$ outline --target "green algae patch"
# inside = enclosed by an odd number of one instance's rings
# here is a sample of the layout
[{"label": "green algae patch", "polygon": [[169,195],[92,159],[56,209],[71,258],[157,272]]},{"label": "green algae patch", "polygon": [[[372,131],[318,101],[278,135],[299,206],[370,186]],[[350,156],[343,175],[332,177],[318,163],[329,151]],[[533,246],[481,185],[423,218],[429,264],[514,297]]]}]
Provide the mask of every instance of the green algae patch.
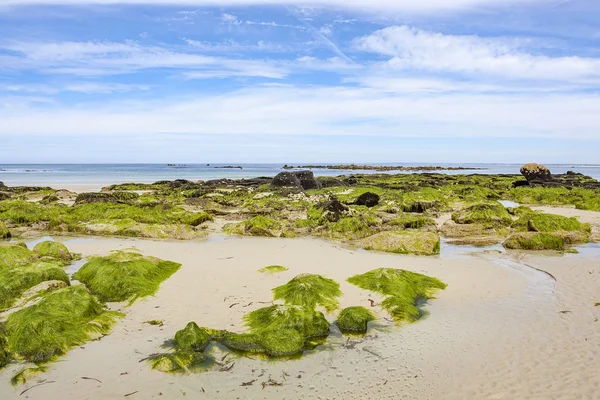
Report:
[{"label": "green algae patch", "polygon": [[359,306],[344,308],[340,313],[335,323],[343,334],[362,335],[367,334],[368,323],[377,319],[375,315],[365,307]]},{"label": "green algae patch", "polygon": [[392,317],[396,323],[409,322],[413,322],[421,318],[422,314],[418,307],[419,303],[432,297],[437,291],[445,289],[447,285],[436,278],[404,270],[385,268],[380,268],[368,272],[364,274],[354,276],[348,279],[348,282],[363,289],[379,293],[388,297],[382,303],[382,308],[386,310]]},{"label": "green algae patch", "polygon": [[73,260],[73,256],[65,245],[61,243],[52,241],[45,241],[35,245],[32,251],[40,257],[49,257],[69,263]]},{"label": "green algae patch", "polygon": [[429,227],[434,227],[437,225],[433,219],[420,215],[404,214],[400,216],[391,220],[389,224],[393,226],[398,226],[404,229],[419,229]]},{"label": "green algae patch", "polygon": [[239,334],[231,333],[225,336],[222,342],[225,346],[231,350],[247,354],[262,355],[272,358],[291,357],[297,355],[302,354],[305,349],[305,344],[306,340],[297,330],[291,329],[280,329],[274,330],[264,331],[259,334]]},{"label": "green algae patch", "polygon": [[109,256],[93,258],[88,262],[72,277],[88,286],[92,292],[97,295],[104,301],[118,302],[127,301],[131,303],[139,298],[155,294],[162,282],[179,270],[181,264],[152,257],[146,257],[134,251],[113,251]]},{"label": "green algae patch", "polygon": [[322,313],[313,309],[308,307],[289,305],[275,305],[258,309],[247,314],[243,318],[246,325],[252,333],[260,334],[261,332],[285,329],[292,329],[297,331],[307,339],[321,338],[329,336],[329,324]]},{"label": "green algae patch", "polygon": [[284,272],[289,270],[289,269],[283,266],[277,265],[271,265],[273,266],[268,266],[260,269],[258,272],[262,273],[266,273],[273,274]]},{"label": "green algae patch", "polygon": [[8,344],[7,340],[5,336],[1,331],[0,334],[0,370],[10,362],[12,358],[9,352],[8,351]]},{"label": "green algae patch", "polygon": [[209,343],[213,339],[214,335],[212,331],[205,328],[200,328],[195,322],[190,322],[184,329],[177,332],[174,337],[174,344],[178,350],[183,351],[203,352]]},{"label": "green algae patch", "polygon": [[14,386],[18,386],[18,385],[27,383],[31,379],[38,377],[41,374],[47,371],[47,368],[43,366],[33,367],[23,368],[12,377],[10,382]]},{"label": "green algae patch", "polygon": [[512,227],[517,230],[521,231],[538,232],[554,232],[561,231],[578,232],[591,233],[591,228],[589,224],[582,223],[574,217],[565,217],[560,215],[550,214],[542,214],[536,213],[534,214],[526,214],[513,223]]},{"label": "green algae patch", "polygon": [[10,239],[12,236],[11,232],[9,230],[3,222],[0,222],[0,239]]},{"label": "green algae patch", "polygon": [[287,305],[301,306],[311,309],[321,306],[330,312],[338,308],[340,303],[336,299],[342,295],[339,284],[334,280],[315,274],[303,274],[297,276],[284,285],[277,287],[273,289],[274,300],[281,300]]},{"label": "green algae patch", "polygon": [[437,234],[429,232],[405,231],[389,231],[376,234],[358,242],[358,246],[367,250],[371,250],[388,252],[400,254],[433,255],[439,254],[440,250],[440,238]]},{"label": "green algae patch", "polygon": [[556,232],[548,233],[526,232],[514,234],[504,241],[503,246],[508,249],[527,250],[551,250],[562,251],[571,245],[576,244],[587,243],[589,240],[589,235],[581,232]]},{"label": "green algae patch", "polygon": [[160,354],[153,356],[149,360],[151,368],[163,372],[171,373],[182,372],[190,372],[191,369],[199,367],[208,360],[208,357],[202,353],[194,352],[187,352],[175,351],[177,352]]},{"label": "green algae patch", "polygon": [[8,268],[0,269],[0,311],[10,307],[29,289],[43,282],[50,281],[61,281],[67,285],[71,284],[69,278],[63,268],[61,263],[36,262],[29,265],[12,268]]},{"label": "green algae patch", "polygon": [[92,339],[108,334],[118,318],[122,317],[121,313],[106,310],[104,305],[83,286],[79,285],[58,290],[42,296],[39,302],[26,308],[9,315],[7,320],[5,329],[8,339],[8,350],[17,359],[22,359],[36,363],[42,363],[47,362],[67,353],[72,347],[81,345]]},{"label": "green algae patch", "polygon": [[18,245],[7,245],[9,246],[0,245],[0,269],[5,268],[10,268],[21,265],[26,265],[32,262],[36,259],[36,255],[30,250],[26,246]]},{"label": "green algae patch", "polygon": [[485,226],[493,226],[497,227],[506,226],[510,226],[513,221],[510,215],[504,206],[497,202],[482,202],[470,206],[460,211],[458,211],[452,214],[452,220],[458,224],[482,224]]},{"label": "green algae patch", "polygon": [[223,228],[223,232],[230,234],[251,236],[274,237],[278,237],[278,232],[281,228],[281,224],[277,221],[271,218],[262,216],[258,216],[240,223],[227,225]]}]

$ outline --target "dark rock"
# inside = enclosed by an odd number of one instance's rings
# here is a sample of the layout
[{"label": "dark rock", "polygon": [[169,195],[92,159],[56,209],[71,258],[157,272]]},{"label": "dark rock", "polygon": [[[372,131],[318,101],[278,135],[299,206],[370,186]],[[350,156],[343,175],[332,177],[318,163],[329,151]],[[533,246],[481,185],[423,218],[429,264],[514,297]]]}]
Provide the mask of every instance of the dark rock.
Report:
[{"label": "dark rock", "polygon": [[337,187],[346,186],[346,183],[339,179],[328,177],[320,177],[317,179],[321,186],[322,188],[333,187]]},{"label": "dark rock", "polygon": [[519,181],[515,181],[512,183],[512,187],[515,188],[525,186],[529,186],[529,182],[526,180],[517,180]]},{"label": "dark rock", "polygon": [[139,198],[138,194],[130,192],[113,192],[111,193],[79,193],[75,201],[75,204],[107,203],[118,204],[128,204],[133,202]]},{"label": "dark rock", "polygon": [[41,199],[40,202],[41,204],[45,204],[46,205],[51,203],[56,202],[60,200],[58,196],[54,195],[48,195]]},{"label": "dark rock", "polygon": [[380,196],[374,193],[370,192],[366,192],[359,196],[355,203],[357,205],[361,205],[369,207],[373,207],[377,205],[379,203],[380,197]]},{"label": "dark rock", "polygon": [[352,176],[345,178],[344,182],[349,185],[356,185],[358,182],[357,178]]},{"label": "dark rock", "polygon": [[566,175],[575,175],[577,174],[573,171],[568,171],[567,170]]},{"label": "dark rock", "polygon": [[350,209],[336,198],[332,197],[329,201],[317,205],[317,208],[323,209],[325,212],[324,214],[325,218],[331,222],[336,222]]},{"label": "dark rock", "polygon": [[12,194],[10,192],[0,191],[0,201],[6,200],[12,197]]},{"label": "dark rock", "polygon": [[231,186],[235,184],[235,181],[231,179],[217,179],[215,180],[209,180],[205,182],[204,181],[204,186],[214,187],[217,186]]},{"label": "dark rock", "polygon": [[300,189],[306,190],[313,189],[317,189],[321,188],[320,183],[314,178],[314,174],[310,171],[298,171],[296,172],[283,172],[278,174],[271,182],[271,187],[275,188],[286,187],[294,187]]},{"label": "dark rock", "polygon": [[552,176],[549,169],[542,165],[533,163],[529,163],[521,167],[520,171],[522,175],[526,178],[528,182],[532,183],[534,181],[552,181]]},{"label": "dark rock", "polygon": [[0,181],[0,191],[4,191],[8,190],[8,188],[4,183]]}]

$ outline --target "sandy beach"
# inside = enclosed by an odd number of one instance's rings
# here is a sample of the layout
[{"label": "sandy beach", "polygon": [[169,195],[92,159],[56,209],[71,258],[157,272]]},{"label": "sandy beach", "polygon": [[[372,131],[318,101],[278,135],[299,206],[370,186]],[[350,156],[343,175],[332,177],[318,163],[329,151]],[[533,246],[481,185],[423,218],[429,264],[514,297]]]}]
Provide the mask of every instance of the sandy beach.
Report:
[{"label": "sandy beach", "polygon": [[[130,398],[291,399],[302,398],[339,399],[397,399],[594,399],[600,386],[597,358],[600,354],[600,308],[593,305],[599,300],[600,270],[599,249],[594,247],[578,255],[550,256],[519,253],[511,254],[481,253],[434,257],[411,257],[353,250],[315,239],[216,238],[205,242],[178,242],[129,239],[83,238],[64,240],[69,248],[86,256],[104,254],[118,248],[136,248],[147,254],[182,263],[182,269],[164,283],[155,297],[140,300],[129,307],[111,304],[127,314],[110,335],[75,349],[56,363],[39,379],[44,383],[19,396],[22,391],[36,384],[35,379],[22,387],[13,388],[8,382],[14,370],[9,367],[0,373],[0,398],[83,399]],[[431,315],[414,324],[397,327],[383,319],[364,340],[349,342],[339,334],[330,337],[324,349],[297,360],[270,362],[239,357],[230,371],[215,370],[193,375],[170,375],[151,370],[142,359],[161,350],[160,346],[190,321],[217,328],[242,331],[241,318],[243,314],[270,301],[270,289],[302,273],[317,273],[338,280],[342,288],[341,307],[356,304],[368,306],[370,298],[379,303],[380,297],[344,282],[347,277],[379,267],[400,268],[435,276],[448,283],[448,287],[424,307]],[[256,270],[271,264],[286,265],[290,270],[277,275],[260,274]],[[164,327],[151,326],[143,322],[152,319],[164,320]],[[283,384],[278,387],[261,387],[270,378]],[[384,319],[387,315],[376,306],[376,313]],[[251,386],[241,385],[254,380]]]}]

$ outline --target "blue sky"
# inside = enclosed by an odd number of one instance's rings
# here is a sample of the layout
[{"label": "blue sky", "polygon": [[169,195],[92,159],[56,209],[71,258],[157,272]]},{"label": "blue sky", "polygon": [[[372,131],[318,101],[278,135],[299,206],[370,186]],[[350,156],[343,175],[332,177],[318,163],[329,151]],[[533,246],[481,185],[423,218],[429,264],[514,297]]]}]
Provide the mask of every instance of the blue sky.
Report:
[{"label": "blue sky", "polygon": [[40,162],[493,162],[600,163],[600,2],[593,0],[395,0],[346,1],[202,0],[160,1],[152,0],[0,0],[0,163]]}]

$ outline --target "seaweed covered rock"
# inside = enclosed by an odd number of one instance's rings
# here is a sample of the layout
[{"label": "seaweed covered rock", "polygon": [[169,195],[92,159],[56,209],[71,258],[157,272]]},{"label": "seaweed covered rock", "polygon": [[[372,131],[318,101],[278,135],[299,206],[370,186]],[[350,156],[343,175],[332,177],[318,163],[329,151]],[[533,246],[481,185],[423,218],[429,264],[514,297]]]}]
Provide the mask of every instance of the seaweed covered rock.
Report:
[{"label": "seaweed covered rock", "polygon": [[36,259],[36,255],[23,244],[12,244],[8,245],[0,245],[0,271],[4,268],[12,268],[26,265],[32,263]]},{"label": "seaweed covered rock", "polygon": [[130,204],[138,200],[139,196],[137,193],[131,192],[124,192],[114,192],[108,193],[104,192],[96,193],[82,193],[78,194],[74,204],[108,203],[117,204]]},{"label": "seaweed covered rock", "polygon": [[152,257],[146,257],[134,251],[113,251],[109,256],[93,258],[88,262],[73,276],[73,280],[78,280],[88,286],[92,292],[105,301],[117,302],[126,301],[132,302],[139,298],[152,295],[157,291],[161,283],[179,270],[181,264]]},{"label": "seaweed covered rock", "polygon": [[174,344],[179,351],[184,351],[203,352],[214,336],[212,332],[205,328],[201,328],[194,322],[190,322],[184,329],[177,332],[174,337]]},{"label": "seaweed covered rock", "polygon": [[247,354],[263,354],[269,357],[275,358],[280,357],[288,357],[300,354],[304,351],[306,339],[296,329],[285,329],[269,330],[258,333],[244,334],[228,333],[223,339],[221,343],[231,350]]},{"label": "seaweed covered rock", "polygon": [[222,230],[226,233],[237,235],[271,237],[275,237],[279,236],[279,232],[281,229],[281,224],[275,220],[264,216],[257,216],[246,221],[236,224],[230,224],[225,226]]},{"label": "seaweed covered rock", "polygon": [[198,352],[193,352],[177,351],[172,353],[159,354],[152,357],[149,360],[152,369],[167,373],[188,372],[192,369],[201,366],[208,358],[204,353]]},{"label": "seaweed covered rock", "polygon": [[389,221],[389,224],[393,226],[398,226],[405,229],[420,229],[430,227],[434,227],[437,225],[433,219],[423,216],[419,215],[403,214]]},{"label": "seaweed covered rock", "polygon": [[0,239],[10,239],[12,236],[11,232],[9,230],[4,223],[0,221]]},{"label": "seaweed covered rock", "polygon": [[32,251],[40,257],[48,257],[63,261],[68,263],[72,261],[73,257],[66,246],[62,243],[51,241],[45,241],[35,245]]},{"label": "seaweed covered rock", "polygon": [[49,204],[54,203],[59,201],[60,199],[59,197],[53,194],[43,197],[40,201],[40,204],[48,205]]},{"label": "seaweed covered rock", "polygon": [[329,200],[316,206],[316,208],[322,210],[323,212],[321,216],[322,217],[331,222],[336,222],[340,220],[350,209],[336,198],[330,198]]},{"label": "seaweed covered rock", "polygon": [[553,250],[562,251],[568,248],[570,245],[586,243],[589,241],[589,235],[581,232],[555,232],[551,233],[525,232],[517,233],[511,236],[504,241],[503,246],[508,249],[529,250]]},{"label": "seaweed covered rock", "polygon": [[530,163],[522,166],[520,170],[521,173],[526,179],[529,183],[534,183],[537,181],[541,181],[543,182],[552,180],[552,176],[550,170],[546,167],[542,165],[534,163]]},{"label": "seaweed covered rock", "polygon": [[591,233],[591,228],[589,224],[582,223],[574,217],[565,217],[560,215],[536,213],[527,213],[522,215],[519,219],[512,224],[512,227],[519,231],[540,232],[574,231],[579,232]]},{"label": "seaweed covered rock", "polygon": [[288,329],[296,330],[299,333],[307,340],[327,337],[329,334],[329,324],[322,313],[311,308],[307,307],[292,305],[275,305],[258,309],[249,313],[244,316],[244,321],[251,333],[258,334],[265,332]]},{"label": "seaweed covered rock", "polygon": [[343,334],[352,334],[363,335],[367,333],[368,325],[369,322],[376,320],[375,315],[369,310],[361,306],[356,306],[352,307],[348,307],[341,311],[335,323]]},{"label": "seaweed covered rock", "polygon": [[374,193],[370,192],[365,192],[359,196],[355,202],[356,206],[357,205],[365,206],[370,208],[375,206],[379,204],[380,198],[380,196]]},{"label": "seaweed covered rock", "polygon": [[312,171],[297,171],[295,172],[283,172],[276,175],[273,179],[270,184],[272,188],[292,187],[303,190],[317,189],[321,189],[321,184],[315,179]]},{"label": "seaweed covered rock", "polygon": [[11,360],[12,358],[9,353],[8,350],[8,343],[5,336],[1,331],[0,333],[0,369],[7,365]]},{"label": "seaweed covered rock", "polygon": [[277,287],[273,289],[274,300],[281,300],[287,305],[291,305],[305,307],[309,309],[313,309],[318,306],[322,306],[329,312],[338,308],[339,306],[337,299],[342,294],[339,284],[334,280],[315,274],[302,274],[297,276],[284,285]]},{"label": "seaweed covered rock", "polygon": [[40,301],[28,307],[9,315],[6,324],[6,332],[8,340],[8,350],[16,357],[22,357],[34,363],[41,363],[50,361],[56,357],[67,353],[72,347],[81,345],[90,340],[109,333],[116,321],[122,314],[106,310],[104,305],[94,296],[90,294],[84,286],[78,285],[59,290],[42,296]]},{"label": "seaweed covered rock", "polygon": [[482,202],[470,206],[462,210],[456,212],[452,214],[452,220],[458,224],[474,224],[478,223],[487,226],[492,226],[499,227],[511,225],[513,221],[510,215],[504,206],[497,202]]},{"label": "seaweed covered rock", "polygon": [[413,322],[420,318],[422,314],[418,307],[420,301],[432,298],[436,291],[445,289],[447,285],[436,278],[404,270],[387,268],[379,268],[360,275],[354,276],[348,279],[348,282],[360,288],[379,293],[388,297],[380,304],[384,310],[388,311],[396,323],[409,322]]},{"label": "seaweed covered rock", "polygon": [[317,177],[318,182],[320,183],[322,188],[339,187],[346,186],[345,182],[339,179],[330,177]]},{"label": "seaweed covered rock", "polygon": [[439,254],[440,250],[440,238],[437,234],[430,232],[406,231],[386,231],[368,237],[358,242],[358,246],[367,250],[371,250],[388,252],[400,254],[431,255]]}]

